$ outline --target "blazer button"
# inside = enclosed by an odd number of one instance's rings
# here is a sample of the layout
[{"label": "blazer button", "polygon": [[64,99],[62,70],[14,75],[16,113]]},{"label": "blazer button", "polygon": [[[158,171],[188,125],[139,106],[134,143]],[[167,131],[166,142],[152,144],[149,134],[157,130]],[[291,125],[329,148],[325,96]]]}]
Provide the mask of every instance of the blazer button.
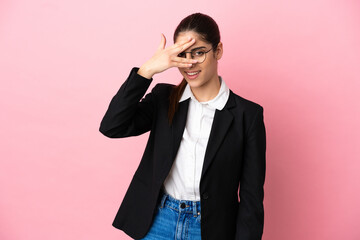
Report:
[{"label": "blazer button", "polygon": [[209,196],[207,192],[206,192],[202,195],[203,199],[208,199]]}]

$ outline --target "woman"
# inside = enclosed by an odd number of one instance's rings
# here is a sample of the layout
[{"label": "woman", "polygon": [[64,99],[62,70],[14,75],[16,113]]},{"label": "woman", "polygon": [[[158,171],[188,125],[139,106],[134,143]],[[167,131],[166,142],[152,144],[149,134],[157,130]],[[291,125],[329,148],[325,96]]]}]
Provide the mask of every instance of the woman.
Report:
[{"label": "woman", "polygon": [[[187,17],[180,22],[174,33],[174,45],[165,48],[166,40],[163,35],[155,55],[139,68],[133,68],[129,76],[112,100],[100,126],[100,131],[111,139],[139,135],[150,130],[150,135],[145,151],[113,223],[114,227],[121,229],[135,239],[214,239],[218,240],[227,239],[249,240],[261,239],[263,230],[264,214],[263,206],[265,171],[265,131],[262,107],[233,93],[218,74],[218,61],[222,57],[223,49],[217,24],[212,18],[204,14],[196,13]],[[154,76],[172,67],[177,67],[184,78],[179,85],[158,84],[142,99]]]}]

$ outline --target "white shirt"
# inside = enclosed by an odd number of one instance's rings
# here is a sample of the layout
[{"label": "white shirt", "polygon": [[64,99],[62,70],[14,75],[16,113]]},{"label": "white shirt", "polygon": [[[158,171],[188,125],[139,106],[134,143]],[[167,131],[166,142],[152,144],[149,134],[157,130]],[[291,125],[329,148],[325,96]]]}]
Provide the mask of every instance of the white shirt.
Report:
[{"label": "white shirt", "polygon": [[220,89],[216,97],[209,101],[205,102],[199,102],[194,96],[189,86],[187,84],[179,101],[180,102],[190,98],[186,124],[180,145],[175,159],[169,174],[164,182],[164,187],[166,192],[173,197],[179,200],[184,200],[199,201],[200,197],[199,186],[205,153],[216,109],[221,110],[224,108],[229,96],[229,89],[221,77],[219,77],[221,84]]}]

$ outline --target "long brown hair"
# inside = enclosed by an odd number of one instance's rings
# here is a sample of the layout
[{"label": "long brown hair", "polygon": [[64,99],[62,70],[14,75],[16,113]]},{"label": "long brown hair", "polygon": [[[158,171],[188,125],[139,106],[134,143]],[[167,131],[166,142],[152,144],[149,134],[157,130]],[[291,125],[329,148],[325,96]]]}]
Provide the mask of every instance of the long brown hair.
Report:
[{"label": "long brown hair", "polygon": [[[182,32],[191,31],[195,32],[200,35],[203,40],[211,44],[214,51],[217,47],[217,46],[220,41],[220,34],[219,29],[217,24],[210,16],[200,13],[195,13],[188,16],[181,21],[177,27],[174,33],[173,39],[175,43],[178,34]],[[183,78],[179,85],[174,86],[170,94],[169,99],[169,104],[168,115],[169,123],[172,124],[173,118],[177,110],[179,101],[185,88],[187,83],[185,79]]]}]

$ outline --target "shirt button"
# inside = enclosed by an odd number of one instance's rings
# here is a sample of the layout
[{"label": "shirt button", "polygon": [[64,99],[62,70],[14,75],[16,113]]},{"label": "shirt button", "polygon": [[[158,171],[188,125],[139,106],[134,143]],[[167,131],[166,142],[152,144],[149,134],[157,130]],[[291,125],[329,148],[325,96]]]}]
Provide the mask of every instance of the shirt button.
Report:
[{"label": "shirt button", "polygon": [[208,199],[208,197],[209,197],[207,192],[206,192],[202,195],[203,199]]},{"label": "shirt button", "polygon": [[185,203],[181,203],[180,207],[183,209],[186,207]]}]

